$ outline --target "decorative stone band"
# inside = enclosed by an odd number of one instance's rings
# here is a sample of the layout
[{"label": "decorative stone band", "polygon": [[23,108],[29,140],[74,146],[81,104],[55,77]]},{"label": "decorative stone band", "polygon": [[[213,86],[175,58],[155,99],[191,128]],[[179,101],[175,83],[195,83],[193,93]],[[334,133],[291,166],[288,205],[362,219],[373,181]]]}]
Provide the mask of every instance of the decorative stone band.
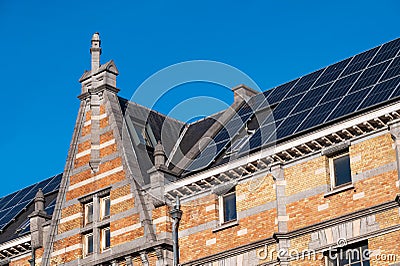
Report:
[{"label": "decorative stone band", "polygon": [[65,223],[69,221],[83,217],[83,214],[81,213],[76,213],[74,214],[64,218],[60,219],[59,224]]},{"label": "decorative stone band", "polygon": [[92,144],[91,149],[88,149],[76,154],[76,159],[77,159],[90,154],[91,152],[91,150],[100,150],[104,148],[112,145],[115,144],[115,139],[112,139],[99,145],[93,145]]},{"label": "decorative stone band", "polygon": [[97,175],[93,177],[87,179],[78,183],[72,185],[68,187],[68,191],[70,191],[82,186],[86,185],[100,179],[107,177],[111,175],[119,172],[123,170],[123,168],[124,167],[120,166],[113,169],[103,173]]},{"label": "decorative stone band", "polygon": [[172,222],[172,219],[168,216],[163,216],[158,218],[157,218],[153,220],[153,224],[157,224],[167,222]]},{"label": "decorative stone band", "polygon": [[107,114],[102,114],[100,115],[95,115],[91,116],[91,120],[86,121],[84,124],[84,126],[87,126],[91,124],[92,120],[98,120],[98,121],[103,119],[107,117]]},{"label": "decorative stone band", "polygon": [[129,226],[125,227],[115,231],[111,231],[110,235],[112,236],[110,237],[113,237],[121,235],[131,231],[133,231],[139,228],[141,228],[141,223],[139,223]]},{"label": "decorative stone band", "polygon": [[128,194],[124,196],[122,196],[118,198],[111,200],[110,204],[113,205],[115,205],[119,203],[123,202],[132,198],[133,198],[133,196],[130,192],[130,194]]},{"label": "decorative stone band", "polygon": [[72,245],[67,247],[63,249],[58,250],[51,253],[51,256],[54,257],[61,255],[65,253],[79,249],[82,249],[82,244],[80,243],[78,244]]}]

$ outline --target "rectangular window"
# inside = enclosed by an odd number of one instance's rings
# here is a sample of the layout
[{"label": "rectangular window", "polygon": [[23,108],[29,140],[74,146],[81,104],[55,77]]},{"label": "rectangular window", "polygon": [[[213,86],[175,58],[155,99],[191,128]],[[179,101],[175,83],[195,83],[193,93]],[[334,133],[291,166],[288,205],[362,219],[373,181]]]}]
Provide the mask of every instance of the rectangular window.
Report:
[{"label": "rectangular window", "polygon": [[110,197],[109,196],[101,198],[101,211],[100,215],[101,219],[108,218],[110,215]]},{"label": "rectangular window", "polygon": [[103,228],[101,231],[101,244],[102,250],[106,250],[106,249],[110,248],[110,229],[108,226],[107,228]]},{"label": "rectangular window", "polygon": [[330,162],[330,174],[331,178],[332,188],[351,183],[352,182],[351,178],[350,161],[350,157],[348,153],[344,153],[331,158],[330,159],[329,164]]},{"label": "rectangular window", "polygon": [[89,233],[84,235],[84,256],[86,256],[92,254],[94,249],[93,242],[93,233]]},{"label": "rectangular window", "polygon": [[236,199],[236,194],[234,190],[234,189],[224,195],[220,196],[220,217],[221,223],[226,223],[228,222],[237,220]]},{"label": "rectangular window", "polygon": [[368,245],[365,241],[364,243],[359,243],[343,248],[336,250],[336,252],[328,252],[327,257],[328,255],[328,266],[345,266],[349,265],[360,266],[369,266],[370,264]]},{"label": "rectangular window", "polygon": [[84,223],[85,225],[89,224],[93,222],[93,202],[91,202],[84,205],[85,216],[85,220]]}]

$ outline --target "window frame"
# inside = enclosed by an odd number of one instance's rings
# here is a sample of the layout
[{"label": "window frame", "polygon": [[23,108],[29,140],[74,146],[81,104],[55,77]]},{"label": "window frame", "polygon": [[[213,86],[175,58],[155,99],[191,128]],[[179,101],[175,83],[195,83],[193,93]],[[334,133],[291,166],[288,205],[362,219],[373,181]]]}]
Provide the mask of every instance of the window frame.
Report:
[{"label": "window frame", "polygon": [[[235,222],[238,220],[237,217],[237,212],[236,197],[236,192],[235,188],[233,188],[226,193],[221,195],[219,195],[219,219],[220,225],[222,225]],[[224,198],[225,198],[232,195],[234,195],[235,197],[235,213],[236,218],[231,220],[226,221],[225,218],[225,209]]]},{"label": "window frame", "polygon": [[[83,256],[86,257],[90,255],[94,254],[94,236],[93,231],[90,232],[83,235]],[[89,239],[90,235],[92,238],[92,252],[89,253],[88,251],[89,247]]]},{"label": "window frame", "polygon": [[[336,266],[341,266],[340,262],[340,258],[342,258],[342,255],[338,256],[338,254],[346,254],[348,251],[351,255],[355,255],[352,251],[357,249],[358,255],[360,259],[361,260],[352,262],[351,260],[352,256],[348,262],[345,262],[345,265],[353,265],[357,263],[360,263],[360,265],[365,265],[364,263],[368,261],[368,265],[370,265],[371,258],[370,256],[370,252],[368,248],[368,242],[366,241],[362,241],[347,246],[336,249],[335,252],[325,254],[326,260],[326,261],[325,265],[330,266],[331,266],[335,265],[334,261],[336,261]],[[364,253],[366,250],[368,254],[366,260],[364,257]],[[335,256],[335,258],[332,257],[333,253]]]},{"label": "window frame", "polygon": [[[108,225],[107,227],[101,228],[100,231],[100,240],[101,246],[100,244],[101,252],[103,252],[109,250],[111,247],[111,233],[110,228]],[[106,239],[105,235],[107,230],[109,233],[109,238],[110,245],[108,246],[106,246]]]},{"label": "window frame", "polygon": [[329,161],[329,171],[331,187],[331,190],[335,190],[335,189],[351,185],[353,181],[352,179],[351,172],[351,161],[349,164],[350,179],[349,182],[337,185],[336,178],[335,168],[334,161],[337,159],[347,156],[349,157],[349,162],[350,160],[350,155],[348,150],[341,152],[328,157]]},{"label": "window frame", "polygon": [[[110,195],[106,195],[108,196],[101,197],[100,200],[100,212],[99,217],[100,221],[102,221],[110,217],[111,215],[111,204]],[[105,200],[107,200],[109,201],[109,205],[108,215],[105,215],[105,210],[106,203],[105,205]]]},{"label": "window frame", "polygon": [[[93,201],[89,202],[88,202],[84,204],[84,226],[88,225],[93,223],[94,219],[94,205]],[[88,206],[91,206],[92,211],[91,216],[91,221],[89,221],[88,216],[89,218]]]}]

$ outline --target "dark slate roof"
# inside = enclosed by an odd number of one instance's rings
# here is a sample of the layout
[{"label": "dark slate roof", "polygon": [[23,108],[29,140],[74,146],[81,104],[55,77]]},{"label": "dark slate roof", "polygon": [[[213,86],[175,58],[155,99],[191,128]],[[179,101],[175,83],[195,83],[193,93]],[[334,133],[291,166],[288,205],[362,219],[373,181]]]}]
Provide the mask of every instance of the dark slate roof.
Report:
[{"label": "dark slate roof", "polygon": [[[183,177],[195,172],[227,162],[231,157],[238,158],[256,151],[272,143],[277,143],[328,125],[399,99],[400,95],[400,38],[371,49],[261,93],[254,96],[240,107],[237,112],[214,136],[204,150],[193,156],[194,160],[187,165]],[[143,121],[147,120],[153,131],[156,141],[160,140],[163,144],[167,155],[172,153],[172,163],[168,168],[175,171],[174,165],[202,140],[202,136],[213,126],[221,113],[206,118],[191,124],[187,124],[168,117],[139,105],[124,100],[128,107],[127,112],[132,121]],[[138,149],[139,164],[143,167],[142,172],[147,171],[152,165],[152,150],[148,149],[144,154]],[[145,162],[141,162],[141,157],[151,158]],[[159,132],[164,132],[167,137],[162,137]]]},{"label": "dark slate roof", "polygon": [[[169,117],[143,106],[129,101],[120,97],[119,99],[121,107],[129,133],[129,136],[123,136],[123,138],[129,139],[132,146],[133,147],[139,164],[140,170],[146,184],[149,183],[149,177],[147,172],[153,165],[154,160],[153,155],[154,147],[159,141],[163,144],[166,154],[170,154],[178,140],[180,133],[186,125],[185,123]],[[128,158],[128,160],[132,160],[134,158]]]},{"label": "dark slate roof", "polygon": [[52,215],[61,180],[62,174],[59,174],[42,181],[0,198],[0,243],[3,243],[19,237],[29,233],[29,222],[28,215],[34,211],[34,198],[39,188],[42,188],[45,198],[45,205],[47,214]]}]

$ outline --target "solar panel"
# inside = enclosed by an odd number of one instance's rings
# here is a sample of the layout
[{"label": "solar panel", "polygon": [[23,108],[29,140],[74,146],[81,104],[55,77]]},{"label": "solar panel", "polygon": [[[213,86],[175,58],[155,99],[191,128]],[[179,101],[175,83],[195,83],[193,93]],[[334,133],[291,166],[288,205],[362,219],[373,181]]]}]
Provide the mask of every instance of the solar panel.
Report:
[{"label": "solar panel", "polygon": [[352,93],[347,95],[341,100],[337,106],[341,107],[339,108],[335,108],[325,121],[329,121],[342,116],[346,114],[354,112],[363,99],[365,98],[368,93],[370,89],[371,88],[366,88],[366,89]]},{"label": "solar panel", "polygon": [[369,106],[375,105],[377,103],[387,100],[390,96],[395,88],[400,84],[400,77],[395,77],[395,78],[388,80],[378,84],[371,90],[370,94],[366,97],[362,103],[359,108],[363,109]]},{"label": "solar panel", "polygon": [[350,63],[346,68],[341,75],[341,76],[345,76],[359,71],[363,69],[368,65],[372,58],[376,53],[379,49],[379,47],[377,47],[357,55],[353,57]]},{"label": "solar panel", "polygon": [[[277,122],[276,133],[276,138],[280,139],[316,126],[339,118],[351,113],[364,109],[381,102],[400,96],[400,57],[395,57],[399,54],[400,44],[400,39],[398,39],[349,58],[278,87],[273,89],[267,98],[274,96],[279,99],[273,110],[273,115]],[[256,148],[262,138],[260,133],[256,132],[249,141],[254,143],[246,146],[251,149]],[[260,146],[274,140],[274,138],[264,138]],[[247,152],[250,150],[242,149],[241,152]],[[276,90],[283,87],[282,92]]]},{"label": "solar panel", "polygon": [[[286,95],[289,90],[297,83],[299,79],[295,79],[297,80],[294,80],[285,84],[279,86],[272,90],[268,95],[267,99],[268,103],[272,105],[282,100]],[[263,94],[266,95],[266,93]]]},{"label": "solar panel", "polygon": [[326,68],[326,70],[320,77],[316,82],[314,86],[317,87],[324,84],[331,82],[337,79],[341,73],[342,71],[347,65],[350,62],[351,58],[344,60],[330,66]]},{"label": "solar panel", "polygon": [[27,208],[30,203],[32,203],[39,188],[43,188],[44,194],[52,193],[58,190],[61,180],[63,174],[59,174],[35,184],[22,189],[9,195],[2,198],[0,208],[0,230],[4,229],[4,228],[24,210]]},{"label": "solar panel", "polygon": [[[264,94],[260,93],[254,97],[253,96],[254,100],[250,99],[249,102],[256,106],[258,106],[257,109],[253,109],[250,104],[244,103],[233,117],[216,135],[213,139],[206,147],[186,168],[186,172],[194,171],[205,167],[209,165],[222,151],[227,145],[234,138],[241,128],[243,128],[252,115],[260,110],[264,109],[265,106],[269,106]],[[263,101],[260,99],[264,98]]]},{"label": "solar panel", "polygon": [[307,90],[311,88],[311,87],[324,71],[324,69],[321,69],[303,77],[297,82],[295,86],[291,89],[287,95],[287,97],[290,97],[299,94],[303,94],[308,91]]},{"label": "solar panel", "polygon": [[303,121],[300,125],[296,131],[301,131],[305,129],[310,128],[317,125],[322,123],[334,108],[339,103],[340,99],[335,99],[335,100],[321,104],[314,108],[309,115],[306,120]]}]

